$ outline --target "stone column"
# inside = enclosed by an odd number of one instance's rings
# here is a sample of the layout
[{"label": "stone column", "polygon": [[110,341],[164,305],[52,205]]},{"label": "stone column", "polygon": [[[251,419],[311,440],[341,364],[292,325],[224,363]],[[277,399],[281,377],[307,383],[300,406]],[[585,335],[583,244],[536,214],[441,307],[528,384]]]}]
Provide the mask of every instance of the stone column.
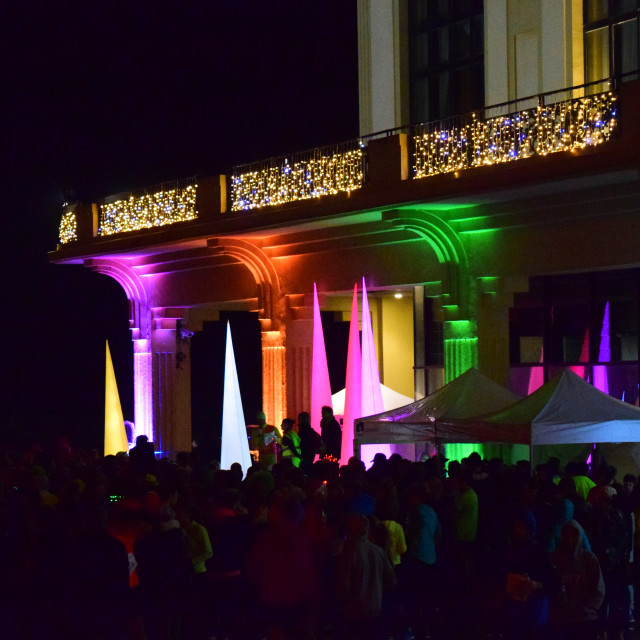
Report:
[{"label": "stone column", "polygon": [[483,373],[504,386],[508,386],[510,365],[509,358],[509,308],[512,296],[502,293],[481,293],[478,297],[477,314],[478,336],[478,356],[479,368]]},{"label": "stone column", "polygon": [[279,428],[283,418],[287,416],[287,376],[285,338],[286,330],[283,322],[278,330],[261,332],[262,344],[263,409],[268,421]]},{"label": "stone column", "polygon": [[[290,298],[287,316],[287,351],[286,355],[287,377],[287,411],[289,417],[294,418],[302,411],[310,412],[311,402],[312,349],[313,339],[313,307],[304,304],[304,296],[300,295],[297,299]],[[317,430],[320,425],[311,425]]]},{"label": "stone column", "polygon": [[156,449],[171,457],[180,451],[190,451],[192,442],[191,425],[190,342],[181,338],[178,318],[167,317],[165,309],[155,309],[151,342],[152,348],[153,404],[154,430]]},{"label": "stone column", "polygon": [[150,339],[133,339],[134,371],[134,414],[135,436],[146,435],[151,441],[155,440],[153,417],[153,376],[151,343]]},{"label": "stone column", "polygon": [[445,383],[450,382],[470,368],[478,366],[478,343],[476,323],[471,320],[449,320],[444,323],[443,331],[444,343]]},{"label": "stone column", "polygon": [[481,277],[476,280],[477,302],[476,306],[478,345],[478,355],[479,369],[485,374],[503,386],[509,386],[510,376],[509,310],[513,303],[514,293],[528,291],[528,278],[524,276],[509,276],[505,277]]}]

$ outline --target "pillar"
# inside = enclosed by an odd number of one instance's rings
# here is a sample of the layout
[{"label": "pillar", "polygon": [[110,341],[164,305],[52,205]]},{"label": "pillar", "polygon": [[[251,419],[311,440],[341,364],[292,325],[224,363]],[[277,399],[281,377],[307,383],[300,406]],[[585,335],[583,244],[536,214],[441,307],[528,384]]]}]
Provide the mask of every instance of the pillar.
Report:
[{"label": "pillar", "polygon": [[153,309],[154,313],[151,344],[152,348],[152,398],[154,438],[156,449],[171,457],[180,451],[190,451],[192,442],[191,429],[191,387],[190,364],[190,344],[188,339],[183,339],[180,331],[179,318],[171,317],[171,311],[163,309]]},{"label": "pillar", "polygon": [[[311,402],[312,348],[313,340],[313,306],[304,304],[304,296],[290,296],[287,314],[287,349],[286,356],[287,378],[287,409],[289,417],[295,418],[302,411],[310,412]],[[312,425],[315,429],[319,429],[319,425]]]},{"label": "pillar", "polygon": [[445,383],[450,382],[470,368],[478,366],[478,341],[476,323],[471,320],[446,320],[443,327],[444,341]]},{"label": "pillar", "polygon": [[263,409],[268,421],[279,427],[283,418],[287,416],[286,352],[285,343],[285,324],[281,323],[279,330],[261,331],[262,345],[262,370],[263,392]]},{"label": "pillar", "polygon": [[503,386],[508,386],[510,365],[509,358],[509,310],[512,300],[512,295],[494,291],[483,291],[478,294],[477,315],[478,339],[478,357],[479,369],[486,375]]},{"label": "pillar", "polygon": [[151,442],[155,440],[153,421],[153,376],[151,343],[150,339],[133,339],[134,391],[134,412],[135,438],[139,435],[146,435]]}]

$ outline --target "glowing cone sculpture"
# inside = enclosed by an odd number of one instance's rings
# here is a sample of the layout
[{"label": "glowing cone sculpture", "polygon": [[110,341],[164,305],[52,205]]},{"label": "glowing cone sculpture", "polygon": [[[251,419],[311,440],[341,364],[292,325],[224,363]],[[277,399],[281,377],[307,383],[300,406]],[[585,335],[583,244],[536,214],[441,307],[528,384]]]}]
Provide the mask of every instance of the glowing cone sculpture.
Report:
[{"label": "glowing cone sculpture", "polygon": [[354,420],[362,416],[362,364],[359,329],[357,291],[357,285],[354,285],[354,289],[350,322],[345,387],[345,404],[343,418],[341,453],[341,463],[345,465],[354,454]]},{"label": "glowing cone sculpture", "polygon": [[[609,362],[611,358],[610,339],[609,304],[607,301],[605,308],[601,332],[598,361],[601,362]],[[608,377],[606,365],[595,365],[593,368],[593,386],[605,393],[609,394]]]},{"label": "glowing cone sculpture", "polygon": [[311,403],[310,412],[311,424],[313,428],[318,429],[320,425],[321,417],[321,410],[322,406],[332,406],[331,390],[322,324],[317,294],[316,284],[314,283],[313,339],[312,362],[311,395]]},{"label": "glowing cone sculpture", "polygon": [[229,322],[227,325],[223,402],[221,459],[220,464],[221,469],[229,469],[234,462],[239,462],[245,475],[252,464],[251,459],[239,385]]},{"label": "glowing cone sculpture", "polygon": [[106,456],[128,451],[128,444],[121,405],[111,356],[108,342],[107,340],[106,345],[105,399],[104,455]]},{"label": "glowing cone sculpture", "polygon": [[[367,416],[384,412],[384,407],[376,352],[365,281],[363,277],[362,308],[362,397],[361,416]],[[377,447],[377,452],[383,453],[388,457],[391,453],[391,446],[382,444]]]}]

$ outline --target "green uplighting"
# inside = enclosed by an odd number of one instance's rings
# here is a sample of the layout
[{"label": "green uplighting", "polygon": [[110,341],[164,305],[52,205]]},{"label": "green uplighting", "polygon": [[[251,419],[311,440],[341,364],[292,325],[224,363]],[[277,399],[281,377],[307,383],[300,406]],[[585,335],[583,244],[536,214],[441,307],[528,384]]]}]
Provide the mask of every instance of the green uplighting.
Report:
[{"label": "green uplighting", "polygon": [[458,231],[461,234],[469,235],[474,234],[487,234],[496,233],[500,230],[496,228],[489,228],[485,229],[465,230]]},{"label": "green uplighting", "polygon": [[468,338],[452,338],[444,340],[445,372],[445,383],[448,383],[469,369],[478,366],[478,337],[470,337]]}]

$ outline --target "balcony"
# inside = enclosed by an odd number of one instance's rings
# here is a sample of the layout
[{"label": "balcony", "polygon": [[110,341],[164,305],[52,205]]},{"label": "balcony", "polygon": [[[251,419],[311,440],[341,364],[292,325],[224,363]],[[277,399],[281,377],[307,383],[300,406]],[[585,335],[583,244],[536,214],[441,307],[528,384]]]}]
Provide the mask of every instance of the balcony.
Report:
[{"label": "balcony", "polygon": [[[615,138],[618,128],[619,91],[613,88],[614,82],[600,83],[576,87],[488,107],[481,111],[440,121],[387,131],[340,144],[234,167],[229,176],[185,180],[134,193],[112,196],[93,206],[92,214],[85,213],[85,221],[78,219],[79,206],[67,207],[60,223],[60,244],[64,245],[184,223],[210,222],[223,214],[228,218],[311,201],[330,201],[332,196],[349,196],[359,190],[397,182],[418,183],[438,175],[460,172],[563,152],[572,152],[605,144]],[[602,92],[604,83],[611,88]]]}]

